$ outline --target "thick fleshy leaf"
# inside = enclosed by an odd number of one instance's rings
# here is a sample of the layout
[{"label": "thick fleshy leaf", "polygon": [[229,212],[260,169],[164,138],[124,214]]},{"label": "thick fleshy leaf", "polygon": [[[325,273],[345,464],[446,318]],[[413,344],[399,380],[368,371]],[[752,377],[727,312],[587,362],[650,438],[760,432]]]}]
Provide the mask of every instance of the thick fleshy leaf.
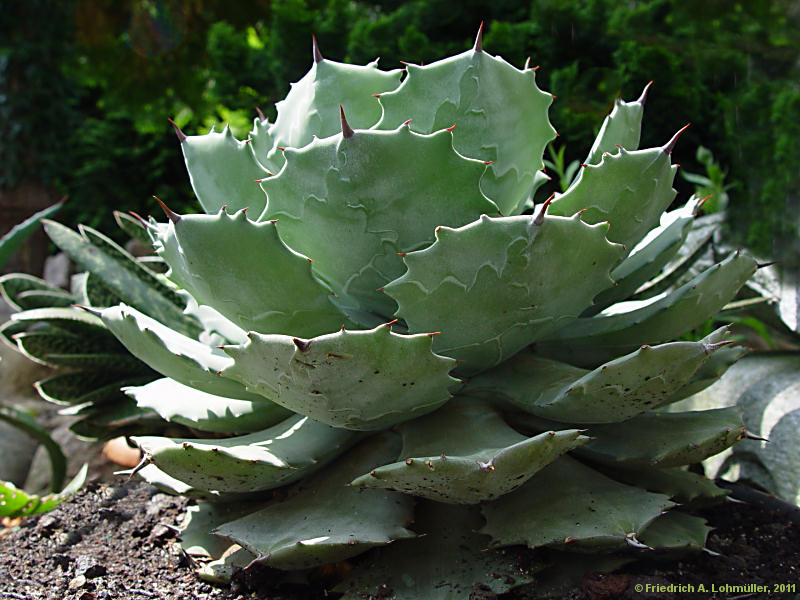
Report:
[{"label": "thick fleshy leaf", "polygon": [[89,403],[98,405],[120,399],[121,387],[146,384],[159,376],[141,362],[142,372],[122,377],[119,373],[109,370],[85,370],[59,374],[36,382],[34,386],[41,397],[46,400],[58,404],[70,404],[74,405]]},{"label": "thick fleshy leaf", "polygon": [[591,304],[594,296],[610,284],[609,270],[620,257],[623,248],[608,242],[605,236],[606,226],[585,224],[578,215],[570,218],[546,217],[541,221],[531,216],[506,217],[495,219],[483,216],[478,221],[458,229],[439,227],[436,232],[437,241],[427,249],[409,254],[404,258],[408,269],[406,274],[386,286],[386,292],[400,304],[397,314],[407,321],[411,332],[440,330],[434,344],[435,351],[467,362],[460,368],[468,373],[484,370],[507,359],[531,343],[572,321]]},{"label": "thick fleshy leaf", "polygon": [[568,216],[583,210],[582,218],[589,223],[609,222],[608,239],[632,249],[653,227],[658,225],[660,216],[675,198],[676,192],[671,187],[677,167],[671,165],[670,155],[661,148],[631,151],[621,147],[616,155],[605,154],[599,165],[588,165],[584,167],[575,183],[566,193],[556,196],[548,209],[550,214]]},{"label": "thick fleshy leaf", "polygon": [[679,467],[668,468],[636,467],[622,467],[618,463],[604,471],[607,475],[623,483],[640,487],[649,491],[668,495],[670,499],[682,506],[702,507],[719,503],[731,492],[727,489],[719,487],[711,480],[706,477]]},{"label": "thick fleshy leaf", "polygon": [[255,401],[226,398],[210,394],[187,386],[168,378],[162,378],[138,387],[126,387],[122,391],[134,399],[140,408],[151,410],[166,420],[202,431],[230,434],[237,433],[248,433],[260,431],[290,417],[292,413],[284,408],[264,399]]},{"label": "thick fleshy leaf", "polygon": [[216,533],[232,540],[259,557],[259,561],[269,566],[286,570],[302,569],[343,560],[361,553],[370,548],[387,544],[398,539],[416,537],[406,526],[413,518],[413,499],[409,496],[381,490],[364,490],[346,487],[354,477],[380,464],[393,460],[399,450],[399,441],[393,434],[384,434],[365,441],[320,472],[300,483],[285,500],[274,500],[263,509],[216,528]]},{"label": "thick fleshy leaf", "polygon": [[250,140],[249,147],[255,160],[266,172],[277,173],[280,169],[281,163],[268,160],[268,155],[275,147],[274,141],[269,132],[271,125],[266,119],[261,119],[260,116],[254,119],[253,128],[248,135]]},{"label": "thick fleshy leaf", "polygon": [[411,118],[411,130],[428,133],[455,125],[453,146],[462,155],[492,163],[481,184],[482,191],[496,203],[502,213],[508,215],[531,196],[537,171],[543,168],[543,153],[546,146],[557,134],[548,121],[548,110],[553,96],[537,88],[534,70],[515,68],[502,59],[480,51],[471,50],[464,53],[423,66],[407,65],[407,77],[395,91],[379,96],[384,112],[378,128],[391,129]]},{"label": "thick fleshy leaf", "polygon": [[[20,273],[10,273],[0,277],[0,293],[5,301],[16,311],[27,310],[55,306],[67,306],[74,302],[74,298],[67,292],[51,285],[44,280],[31,275]],[[41,303],[44,297],[36,294],[48,293],[53,295],[51,303]]]},{"label": "thick fleshy leaf", "polygon": [[196,559],[219,559],[230,546],[230,542],[211,533],[213,529],[225,523],[239,518],[261,507],[257,504],[252,502],[226,503],[201,501],[196,505],[187,507],[181,527],[179,547],[188,555]]},{"label": "thick fleshy leaf", "polygon": [[266,203],[266,198],[256,181],[270,174],[254,157],[247,141],[237,141],[227,124],[221,133],[212,129],[208,134],[195,136],[185,136],[181,141],[181,147],[192,186],[201,206],[206,213],[213,214],[218,212],[225,205],[234,212],[248,207],[253,215],[258,215],[263,209]]},{"label": "thick fleshy leaf", "polygon": [[12,228],[0,238],[0,269],[24,243],[29,237],[39,229],[39,222],[57,212],[63,205],[63,200],[34,214]]},{"label": "thick fleshy leaf", "polygon": [[276,105],[278,114],[275,124],[268,130],[274,144],[266,160],[279,168],[283,163],[280,147],[301,148],[312,142],[314,137],[321,138],[329,137],[341,131],[339,112],[340,104],[347,115],[351,128],[366,129],[374,125],[381,116],[381,107],[373,96],[396,88],[402,74],[401,70],[382,71],[377,68],[377,60],[363,66],[347,64],[322,59],[315,60],[309,72],[300,80],[293,84],[287,97]]},{"label": "thick fleshy leaf", "polygon": [[46,333],[32,332],[16,334],[14,338],[20,351],[31,360],[37,363],[53,367],[67,367],[75,369],[100,369],[121,375],[142,373],[144,366],[141,361],[123,351],[121,352],[116,349],[94,348],[87,348],[80,337],[61,333]]},{"label": "thick fleshy leaf", "polygon": [[261,493],[248,493],[244,494],[220,492],[216,490],[207,490],[193,487],[169,475],[151,463],[135,470],[135,474],[151,485],[168,494],[179,495],[194,499],[206,501],[217,504],[225,504],[256,501],[263,497]]},{"label": "thick fleshy leaf", "polygon": [[291,410],[336,427],[360,430],[377,430],[433,411],[450,398],[449,387],[456,381],[447,374],[455,365],[455,360],[434,354],[431,350],[432,338],[424,334],[410,336],[394,334],[389,323],[367,331],[342,331],[306,340],[277,335],[248,334],[249,340],[245,345],[225,347],[225,351],[236,362],[224,369],[223,376],[243,383],[250,392],[255,392]]},{"label": "thick fleshy leaf", "polygon": [[523,544],[533,547],[566,545],[566,549],[588,549],[595,551],[623,549],[629,541],[635,542],[638,535],[656,518],[673,505],[667,497],[618,483],[565,455],[543,469],[521,488],[481,508],[488,522],[480,532],[493,536],[492,546]]},{"label": "thick fleshy leaf", "polygon": [[47,233],[55,244],[75,261],[95,276],[100,277],[105,285],[130,304],[179,331],[193,335],[199,332],[198,324],[183,314],[183,309],[178,303],[181,298],[174,296],[175,292],[156,279],[153,273],[140,266],[126,253],[106,238],[102,247],[96,244],[105,237],[89,228],[82,228],[83,235],[79,235],[68,228],[55,222],[45,220],[44,225]]},{"label": "thick fleshy leaf", "polygon": [[208,393],[225,397],[248,400],[258,400],[260,396],[246,391],[242,385],[234,381],[218,376],[217,373],[233,363],[225,353],[179,333],[131,307],[120,305],[103,310],[101,314],[103,322],[131,353],[149,366],[162,374],[190,387],[194,387]]},{"label": "thick fleshy leaf", "polygon": [[354,480],[351,486],[390,489],[447,503],[470,504],[492,500],[519,487],[539,470],[566,452],[590,440],[577,430],[552,431],[530,438],[523,436],[507,425],[498,412],[486,403],[467,399],[456,399],[437,411],[402,426],[403,448],[398,462],[379,467]]},{"label": "thick fleshy leaf", "polygon": [[650,83],[644,89],[639,99],[631,102],[626,102],[619,98],[615,100],[611,113],[605,118],[587,158],[584,162],[589,165],[595,165],[601,163],[603,153],[615,153],[620,145],[627,150],[634,150],[638,149],[640,138],[642,120],[646,96]]},{"label": "thick fleshy leaf", "polygon": [[415,540],[399,541],[386,548],[380,548],[365,556],[334,590],[345,594],[342,600],[354,600],[388,594],[395,600],[469,600],[477,590],[489,590],[495,594],[500,594],[531,581],[536,573],[545,567],[544,563],[522,559],[516,550],[504,550],[485,551],[490,539],[486,536],[473,532],[483,524],[480,512],[474,508],[448,506],[433,502],[423,502],[416,509],[415,528],[425,536]]},{"label": "thick fleshy leaf", "polygon": [[685,551],[696,552],[702,550],[705,546],[706,539],[712,528],[707,526],[705,520],[676,510],[672,510],[656,519],[641,533],[640,542],[659,551]]},{"label": "thick fleshy leaf", "polygon": [[143,451],[147,459],[167,474],[193,487],[201,489],[243,493],[271,489],[299,480],[337,457],[359,438],[354,432],[330,427],[301,416],[294,416],[270,428],[244,436],[220,439],[191,439],[148,436],[132,438]]},{"label": "thick fleshy leaf", "polygon": [[617,226],[612,228],[610,239],[624,243],[629,247],[639,242],[647,231],[656,225],[661,214],[673,200],[676,192],[670,187],[678,167],[670,164],[671,145],[674,141],[664,147],[633,151],[618,144],[616,149],[603,152],[595,161],[583,165],[578,177],[565,195],[559,195],[553,203],[555,214],[568,214],[576,209],[587,211],[590,222],[603,219],[617,221]]},{"label": "thick fleshy leaf", "polygon": [[[313,260],[313,270],[342,297],[354,299],[357,307],[386,316],[394,314],[395,302],[377,290],[405,272],[399,254],[424,248],[434,241],[434,229],[440,225],[462,226],[484,213],[497,214],[497,207],[480,193],[479,182],[486,168],[480,161],[465,159],[452,149],[452,132],[442,131],[423,136],[412,132],[407,125],[392,131],[357,131],[350,137],[340,135],[316,141],[299,151],[286,150],[287,165],[279,174],[262,182],[270,203],[260,220],[278,219],[277,229],[288,246]],[[386,176],[386,168],[391,169],[391,177]]]},{"label": "thick fleshy leaf", "polygon": [[756,269],[756,263],[751,257],[736,251],[719,263],[701,273],[689,282],[665,296],[657,297],[643,304],[633,302],[627,311],[617,304],[620,312],[602,313],[593,317],[580,319],[538,343],[536,349],[539,354],[580,366],[594,367],[644,344],[655,344],[674,339],[690,331],[716,314],[735,294]]},{"label": "thick fleshy leaf", "polygon": [[612,464],[618,464],[663,467],[673,467],[697,463],[724,450],[744,438],[745,431],[740,412],[736,407],[676,413],[654,412],[641,415],[624,422],[590,426],[587,435],[596,438],[582,447],[581,453],[594,460]]},{"label": "thick fleshy leaf", "polygon": [[603,291],[595,299],[595,304],[581,316],[590,316],[598,313],[616,302],[627,299],[645,283],[660,272],[682,246],[691,228],[700,201],[694,197],[681,208],[661,215],[661,225],[650,231],[622,262],[611,271],[611,276],[615,283],[613,287]]},{"label": "thick fleshy leaf", "polygon": [[494,369],[471,379],[463,392],[488,399],[499,397],[509,401],[519,408],[543,418],[570,423],[611,423],[625,420],[663,405],[685,386],[725,339],[728,330],[721,328],[699,342],[673,342],[652,347],[644,346],[630,354],[613,360],[589,371],[529,353],[522,353]]},{"label": "thick fleshy leaf", "polygon": [[309,260],[293,251],[282,242],[274,222],[252,223],[242,210],[231,216],[222,210],[214,215],[183,215],[157,231],[156,250],[170,266],[169,278],[190,293],[199,304],[209,305],[243,329],[263,333],[279,333],[310,337],[336,331],[347,319],[328,299],[332,292],[313,275]]}]

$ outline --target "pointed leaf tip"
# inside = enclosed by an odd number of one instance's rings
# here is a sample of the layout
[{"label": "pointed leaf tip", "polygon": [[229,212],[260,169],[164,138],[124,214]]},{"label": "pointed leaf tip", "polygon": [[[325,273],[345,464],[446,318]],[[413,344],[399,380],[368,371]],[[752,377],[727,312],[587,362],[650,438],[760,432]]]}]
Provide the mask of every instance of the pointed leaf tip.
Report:
[{"label": "pointed leaf tip", "polygon": [[262,123],[266,122],[266,118],[260,107],[256,106],[255,108],[259,118]]},{"label": "pointed leaf tip", "polygon": [[652,79],[649,83],[647,83],[637,101],[640,105],[644,106],[649,90],[653,83]]},{"label": "pointed leaf tip", "polygon": [[688,124],[678,131],[666,145],[662,147],[663,152],[667,154],[671,154],[676,144],[678,139],[683,133],[692,123],[688,123]]},{"label": "pointed leaf tip", "polygon": [[169,209],[164,202],[162,202],[158,197],[154,196],[152,197],[158,202],[165,214],[169,219],[171,221],[176,224],[180,221],[181,217],[176,213]]},{"label": "pointed leaf tip", "polygon": [[528,70],[530,67],[530,57],[527,57],[523,68],[524,71]]},{"label": "pointed leaf tip", "polygon": [[548,197],[542,205],[538,213],[532,222],[537,226],[541,226],[543,223],[546,211],[548,207],[554,198],[555,192]]},{"label": "pointed leaf tip", "polygon": [[173,127],[180,142],[184,142],[187,138],[187,137],[172,119],[168,118],[168,120]]},{"label": "pointed leaf tip", "polygon": [[485,22],[481,21],[476,38],[473,50],[476,52],[483,52],[482,43],[482,39],[484,23]]},{"label": "pointed leaf tip", "polygon": [[316,38],[314,34],[312,34],[312,44],[313,58],[315,63],[320,63],[324,59],[320,51]]},{"label": "pointed leaf tip", "polygon": [[736,343],[736,340],[726,340],[721,342],[706,344],[704,345],[704,349],[706,354],[710,354],[723,347]]},{"label": "pointed leaf tip", "polygon": [[71,304],[72,307],[81,309],[89,313],[98,317],[100,317],[102,311],[98,310],[83,305],[75,304]]},{"label": "pointed leaf tip", "polygon": [[340,116],[341,120],[342,134],[344,138],[351,138],[355,133],[348,123],[346,119],[344,111],[342,106],[340,103]]}]

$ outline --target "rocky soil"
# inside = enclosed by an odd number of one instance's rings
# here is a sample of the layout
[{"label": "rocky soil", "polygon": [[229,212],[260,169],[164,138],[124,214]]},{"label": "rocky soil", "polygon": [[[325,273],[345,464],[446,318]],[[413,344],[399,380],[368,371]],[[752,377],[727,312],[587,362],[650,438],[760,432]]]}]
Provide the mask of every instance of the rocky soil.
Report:
[{"label": "rocky soil", "polygon": [[[121,479],[112,485],[93,483],[52,513],[18,522],[8,522],[0,531],[0,600],[103,600],[108,599],[131,600],[163,599],[240,600],[247,598],[270,600],[302,600],[334,598],[338,595],[326,591],[334,582],[319,572],[311,587],[277,588],[275,574],[267,569],[239,574],[231,586],[212,586],[195,578],[190,561],[174,543],[185,499],[170,497],[143,483]],[[748,504],[729,502],[701,513],[716,528],[709,538],[708,548],[720,555],[701,554],[661,563],[642,562],[627,566],[620,574],[602,576],[587,574],[580,585],[565,591],[561,597],[576,600],[599,600],[609,598],[666,600],[771,598],[800,600],[800,508],[789,512],[784,505],[746,496]],[[672,584],[693,585],[696,593],[676,591],[637,591],[637,584],[651,590]],[[740,586],[721,593],[711,592],[711,586]],[[478,589],[472,597],[487,600],[494,596]],[[754,585],[767,585],[772,593],[750,591]],[[795,592],[772,587],[783,584],[794,585]],[[507,594],[508,599],[528,597],[525,593]],[[697,591],[702,583],[707,592]]]}]

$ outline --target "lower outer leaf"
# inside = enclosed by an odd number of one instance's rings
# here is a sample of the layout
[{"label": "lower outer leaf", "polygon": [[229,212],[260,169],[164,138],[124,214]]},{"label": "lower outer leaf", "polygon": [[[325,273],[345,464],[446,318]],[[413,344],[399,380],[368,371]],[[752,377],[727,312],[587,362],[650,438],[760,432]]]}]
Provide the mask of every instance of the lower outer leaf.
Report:
[{"label": "lower outer leaf", "polygon": [[551,431],[529,438],[514,431],[488,403],[460,398],[452,401],[436,412],[406,424],[402,428],[404,447],[398,462],[379,467],[354,480],[351,485],[358,487],[391,489],[447,503],[470,504],[491,500],[520,487],[540,469],[568,451],[588,441],[579,430]]},{"label": "lower outer leaf", "polygon": [[397,539],[416,536],[404,526],[413,519],[413,499],[406,495],[380,490],[359,490],[346,486],[357,475],[379,464],[393,460],[399,451],[399,441],[395,435],[386,433],[367,440],[333,463],[325,470],[305,480],[290,492],[290,496],[282,501],[274,501],[261,510],[218,527],[214,532],[242,546],[259,557],[259,561],[271,567],[287,570],[302,569],[343,560],[361,553],[370,548],[387,544]]},{"label": "lower outer leaf", "polygon": [[741,419],[741,412],[735,408],[721,408],[712,410],[677,413],[648,413],[620,423],[593,426],[588,430],[594,440],[584,445],[581,451],[594,460],[631,465],[648,465],[658,467],[672,467],[697,463],[724,450],[745,437],[745,429]]},{"label": "lower outer leaf", "polygon": [[137,387],[126,387],[121,390],[135,400],[139,408],[151,410],[166,420],[199,430],[226,434],[255,432],[262,430],[290,417],[293,413],[265,399],[256,401],[232,399],[214,395],[186,386],[168,378],[162,378]]},{"label": "lower outer leaf", "polygon": [[522,353],[496,368],[470,380],[464,390],[466,394],[489,398],[500,397],[511,402],[519,408],[543,418],[566,423],[600,423],[619,422],[665,404],[691,381],[694,374],[718,351],[727,332],[723,327],[698,342],[672,342],[651,347],[646,345],[631,353],[608,362],[590,371],[528,353]]},{"label": "lower outer leaf", "polygon": [[342,600],[354,600],[367,597],[380,597],[384,594],[398,600],[468,600],[477,589],[488,589],[499,594],[531,581],[535,573],[544,568],[546,563],[524,560],[516,550],[485,551],[489,538],[473,531],[483,523],[477,508],[455,507],[428,501],[419,504],[416,512],[415,527],[425,536],[412,540],[402,540],[366,555],[334,590],[345,594]]},{"label": "lower outer leaf", "polygon": [[704,549],[707,536],[712,528],[707,526],[704,519],[690,515],[680,511],[674,510],[655,519],[641,534],[640,541],[645,544],[655,549],[663,551],[698,551]]},{"label": "lower outer leaf", "polygon": [[298,480],[338,456],[358,439],[356,432],[335,428],[313,421],[307,417],[296,415],[268,429],[245,436],[221,439],[189,439],[146,436],[134,438],[134,442],[142,448],[147,458],[168,474],[191,486],[201,489],[228,492],[252,492],[275,488]]},{"label": "lower outer leaf", "polygon": [[543,469],[521,488],[481,508],[487,521],[481,532],[493,536],[492,547],[524,544],[531,547],[548,546],[563,546],[570,550],[605,551],[624,548],[628,540],[633,540],[654,519],[674,505],[667,497],[615,482],[592,469],[567,456],[563,456]]}]

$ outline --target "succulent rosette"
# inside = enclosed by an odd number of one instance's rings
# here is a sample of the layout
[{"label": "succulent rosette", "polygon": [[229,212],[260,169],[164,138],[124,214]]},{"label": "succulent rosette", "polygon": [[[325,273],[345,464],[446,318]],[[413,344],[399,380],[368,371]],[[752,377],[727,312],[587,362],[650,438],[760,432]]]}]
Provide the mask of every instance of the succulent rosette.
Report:
[{"label": "succulent rosette", "polygon": [[[464,598],[481,585],[499,593],[574,565],[612,566],[638,553],[701,550],[709,527],[683,507],[721,499],[725,492],[684,467],[726,449],[746,434],[735,408],[670,413],[667,406],[709,385],[742,354],[719,329],[700,341],[675,341],[722,310],[758,267],[753,259],[737,251],[703,270],[689,268],[705,238],[692,234],[701,202],[697,197],[672,210],[675,138],[658,147],[638,149],[645,97],[615,104],[570,189],[536,205],[532,196],[544,180],[543,149],[557,136],[547,117],[553,97],[537,87],[535,69],[515,67],[483,50],[480,33],[473,49],[435,63],[393,72],[323,59],[315,42],[312,68],[277,106],[276,122],[257,117],[247,140],[238,141],[228,128],[197,137],[177,133],[201,213],[178,215],[165,206],[166,221],[141,221],[167,270],[165,290],[191,300],[191,316],[164,302],[156,311],[145,297],[94,311],[96,319],[136,358],[164,377],[124,390],[142,408],[208,436],[134,438],[147,459],[139,474],[166,490],[198,497],[181,542],[209,579],[228,579],[235,568],[257,563],[291,572],[349,560],[352,567],[336,589],[347,597]],[[52,236],[78,235],[48,224]]]}]

